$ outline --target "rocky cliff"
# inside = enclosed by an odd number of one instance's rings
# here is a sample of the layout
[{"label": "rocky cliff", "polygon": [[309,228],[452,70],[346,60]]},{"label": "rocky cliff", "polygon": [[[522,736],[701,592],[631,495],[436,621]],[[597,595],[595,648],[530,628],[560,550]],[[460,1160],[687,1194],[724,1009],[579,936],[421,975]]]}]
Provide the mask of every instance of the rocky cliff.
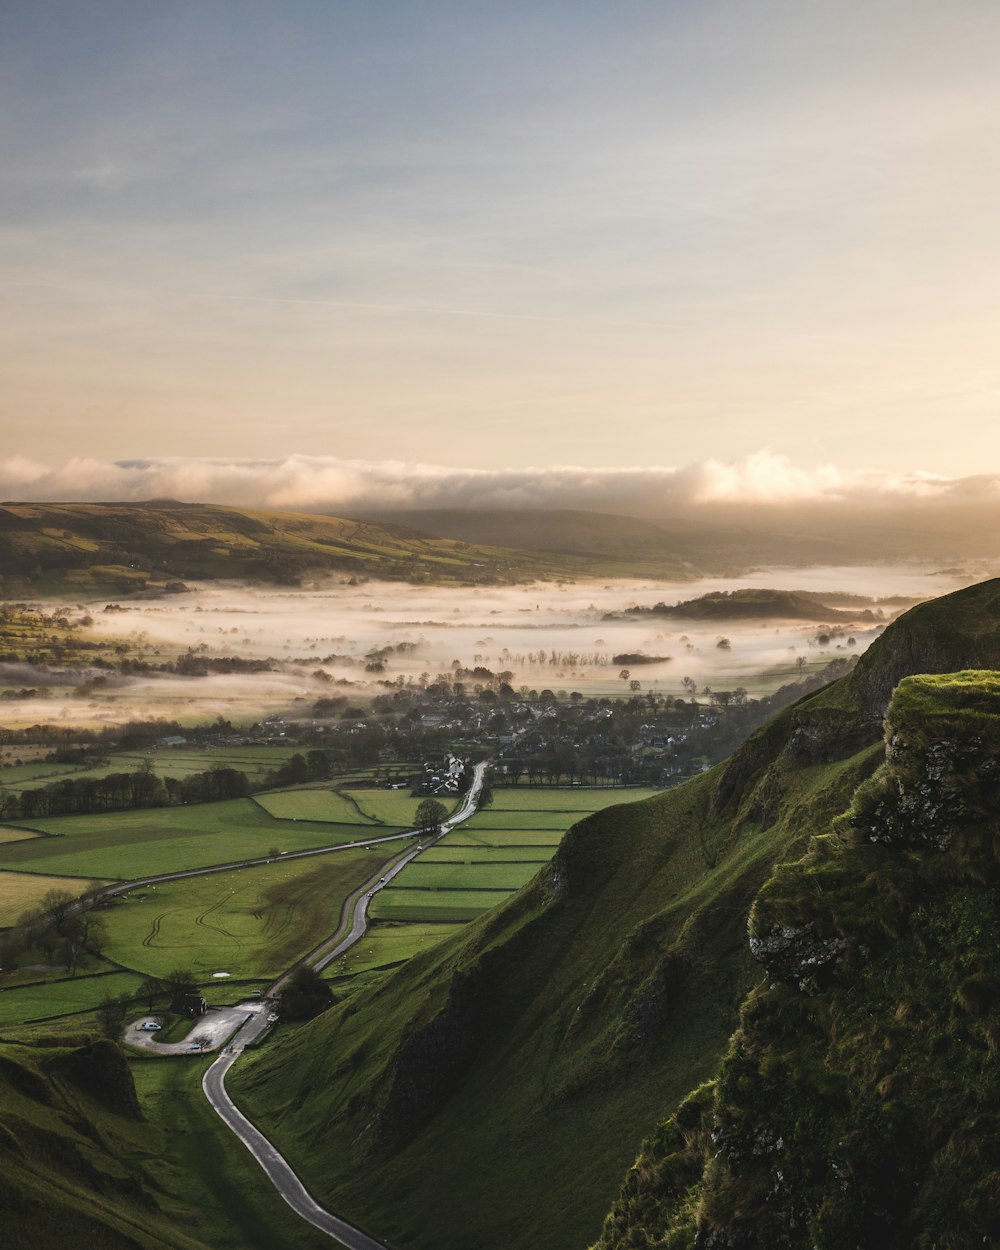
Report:
[{"label": "rocky cliff", "polygon": [[777,870],[758,895],[750,919],[748,944],[765,977],[747,998],[718,1077],[684,1102],[647,1143],[606,1223],[600,1250],[646,1247],[710,1250],[891,1250],[996,1245],[1000,1236],[1000,1068],[1000,675],[986,671],[908,678],[899,685],[885,719],[885,761],[860,787],[842,818],[818,829],[804,857]]}]

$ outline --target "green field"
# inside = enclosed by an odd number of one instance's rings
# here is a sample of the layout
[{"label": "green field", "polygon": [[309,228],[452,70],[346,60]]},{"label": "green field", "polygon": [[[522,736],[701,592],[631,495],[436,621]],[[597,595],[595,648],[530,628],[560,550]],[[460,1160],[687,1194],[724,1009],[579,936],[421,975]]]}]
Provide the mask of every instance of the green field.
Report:
[{"label": "green field", "polygon": [[539,830],[535,829],[501,829],[494,827],[475,827],[471,821],[460,825],[445,838],[448,847],[498,847],[551,848],[552,852],[560,842],[567,827],[578,819],[583,819],[588,813],[575,813],[571,820],[567,820],[565,828]]},{"label": "green field", "polygon": [[40,836],[27,829],[22,829],[6,827],[0,827],[0,844],[28,839]]},{"label": "green field", "polygon": [[35,762],[30,764],[12,765],[0,769],[0,784],[12,790],[20,790],[27,787],[30,783],[45,784],[59,777],[84,771],[65,764]]},{"label": "green field", "polygon": [[404,869],[392,884],[375,896],[370,913],[375,919],[402,921],[459,921],[472,919],[503,900],[533,878],[552,855],[567,829],[593,811],[649,797],[654,791],[639,788],[558,790],[526,786],[494,791],[493,805],[478,812]]},{"label": "green field", "polygon": [[209,770],[214,766],[232,768],[246,773],[252,783],[261,781],[267,772],[284,764],[297,751],[294,746],[242,747],[168,748],[115,753],[107,757],[107,763],[96,767],[75,766],[71,764],[41,762],[0,769],[0,783],[15,791],[36,789],[63,778],[98,779],[113,773],[133,772],[149,764],[158,776],[182,779]]},{"label": "green field", "polygon": [[[420,864],[437,863],[476,863],[483,856],[480,845],[462,845],[453,843],[450,835],[446,844],[437,844],[421,854],[419,860]],[[552,850],[551,844],[540,846],[522,846],[490,847],[487,859],[492,862],[508,862],[517,863],[524,862],[545,863],[551,858]]]},{"label": "green field", "polygon": [[425,923],[440,921],[455,923],[471,920],[509,898],[510,890],[462,890],[458,889],[438,890],[395,888],[380,891],[372,902],[370,913],[375,920],[415,921]]},{"label": "green field", "polygon": [[36,906],[47,892],[53,889],[68,890],[74,894],[83,893],[91,883],[92,878],[67,882],[65,878],[31,873],[0,871],[0,927],[13,925],[24,911]]},{"label": "green field", "polygon": [[338,791],[326,789],[303,789],[274,792],[258,795],[255,799],[256,803],[276,819],[287,821],[309,821],[356,825],[370,823],[373,828],[380,828],[381,824]]},{"label": "green field", "polygon": [[[406,792],[381,789],[347,790],[346,792],[362,811],[370,817],[387,825],[392,825],[408,828],[414,825],[416,818],[416,810],[422,800],[411,796]],[[455,809],[456,799],[438,799],[450,814]]]},{"label": "green field", "polygon": [[117,878],[124,880],[268,855],[273,848],[286,852],[357,841],[372,836],[372,826],[359,824],[334,828],[321,823],[276,821],[248,798],[217,803],[100,814],[43,818],[33,822],[38,828],[60,836],[0,844],[0,867],[73,876]]},{"label": "green field", "polygon": [[524,809],[512,810],[500,810],[486,809],[478,812],[462,826],[480,830],[492,829],[501,830],[556,830],[562,833],[572,824],[588,815],[589,811],[574,810],[562,811],[549,809],[537,810]]},{"label": "green field", "polygon": [[600,810],[616,804],[632,802],[647,798],[660,791],[639,787],[624,787],[589,789],[582,787],[564,789],[519,786],[515,787],[498,787],[493,790],[493,801],[486,813],[504,811],[554,811],[580,813]]},{"label": "green field", "polygon": [[357,849],[299,861],[289,861],[136,888],[105,913],[110,939],[105,953],[111,959],[145,973],[162,976],[179,967],[191,969],[200,980],[222,970],[238,978],[276,976],[337,928],[344,898],[369,877],[394,853]]},{"label": "green field", "polygon": [[463,924],[433,923],[424,924],[381,921],[372,924],[360,942],[353,947],[338,961],[327,968],[327,975],[334,977],[359,974],[395,965],[438,943],[461,929]]},{"label": "green field", "polygon": [[137,991],[142,979],[136,974],[124,972],[114,972],[106,975],[81,975],[68,980],[57,980],[21,988],[6,985],[0,986],[0,1027],[48,1017],[61,1016],[94,1010],[103,999]]},{"label": "green field", "polygon": [[[521,863],[491,861],[486,853],[472,851],[465,862],[425,862],[422,856],[407,867],[398,879],[405,882],[405,888],[424,888],[434,890],[460,890],[467,889],[516,890],[534,875],[540,867],[538,862]],[[396,887],[390,884],[383,893],[391,895]]]}]

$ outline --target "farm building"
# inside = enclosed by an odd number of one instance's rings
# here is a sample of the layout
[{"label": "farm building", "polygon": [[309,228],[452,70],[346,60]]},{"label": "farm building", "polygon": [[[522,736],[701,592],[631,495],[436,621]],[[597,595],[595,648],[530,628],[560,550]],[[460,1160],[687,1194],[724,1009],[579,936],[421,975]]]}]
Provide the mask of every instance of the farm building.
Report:
[{"label": "farm building", "polygon": [[189,1016],[193,1018],[204,1014],[207,1009],[207,1003],[205,999],[197,994],[187,993],[175,996],[170,1005],[171,1012]]}]

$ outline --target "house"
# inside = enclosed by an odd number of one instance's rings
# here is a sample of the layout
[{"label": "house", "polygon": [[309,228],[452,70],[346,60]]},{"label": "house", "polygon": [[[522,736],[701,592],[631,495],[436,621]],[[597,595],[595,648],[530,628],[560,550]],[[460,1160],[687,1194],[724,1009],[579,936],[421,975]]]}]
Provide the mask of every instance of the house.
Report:
[{"label": "house", "polygon": [[192,993],[184,993],[174,996],[170,1006],[170,1011],[176,1014],[185,1015],[193,1018],[203,1015],[207,1010],[207,1003],[203,996]]}]

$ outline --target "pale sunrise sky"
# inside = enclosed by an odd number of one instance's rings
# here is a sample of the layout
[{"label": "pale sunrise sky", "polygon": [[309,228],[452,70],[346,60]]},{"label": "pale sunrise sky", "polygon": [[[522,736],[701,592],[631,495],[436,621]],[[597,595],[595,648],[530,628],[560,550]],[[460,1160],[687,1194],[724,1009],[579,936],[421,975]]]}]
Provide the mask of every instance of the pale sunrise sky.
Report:
[{"label": "pale sunrise sky", "polygon": [[0,405],[6,497],[27,497],[42,473],[84,456],[99,464],[138,458],[389,461],[493,471],[529,466],[635,467],[741,463],[806,473],[868,470],[961,477],[1000,470],[1000,7],[992,0],[507,1],[278,0],[4,0],[0,7],[0,96],[3,310]]}]

